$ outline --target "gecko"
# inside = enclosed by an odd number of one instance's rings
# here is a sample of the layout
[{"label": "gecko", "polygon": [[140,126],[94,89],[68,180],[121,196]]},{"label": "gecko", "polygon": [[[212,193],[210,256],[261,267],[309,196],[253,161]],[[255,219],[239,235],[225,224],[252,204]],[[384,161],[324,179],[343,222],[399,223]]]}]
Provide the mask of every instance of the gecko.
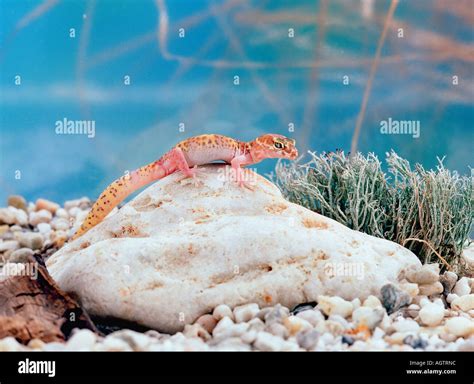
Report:
[{"label": "gecko", "polygon": [[178,171],[182,172],[183,176],[179,181],[185,178],[192,178],[196,181],[197,166],[219,161],[230,164],[235,173],[235,179],[239,186],[249,188],[244,179],[244,173],[241,167],[257,163],[268,158],[296,159],[298,155],[295,140],[278,134],[265,134],[252,141],[247,142],[236,140],[232,138],[216,134],[204,134],[186,139],[180,142],[156,161],[141,167],[113,181],[101,194],[92,207],[88,215],[78,230],[70,240],[74,240],[82,235],[98,224],[119,204],[129,195],[138,189],[152,182],[163,178]]}]

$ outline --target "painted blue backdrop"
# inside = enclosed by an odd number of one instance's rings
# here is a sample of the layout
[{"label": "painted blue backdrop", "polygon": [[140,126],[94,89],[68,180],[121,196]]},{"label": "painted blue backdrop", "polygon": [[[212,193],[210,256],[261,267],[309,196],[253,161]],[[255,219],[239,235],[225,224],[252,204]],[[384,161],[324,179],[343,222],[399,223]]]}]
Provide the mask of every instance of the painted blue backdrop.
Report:
[{"label": "painted blue backdrop", "polygon": [[[29,1],[3,0],[0,4],[0,192],[0,202],[13,193],[22,194],[30,201],[42,196],[60,202],[85,195],[94,199],[105,186],[124,172],[154,160],[184,137],[205,133],[219,133],[247,140],[267,131],[293,136],[302,150],[330,151],[338,148],[349,150],[369,73],[390,4],[390,0],[312,1],[99,0],[95,1],[63,0]],[[445,165],[464,174],[469,174],[473,161],[473,11],[470,1],[405,1],[401,0],[389,25],[362,124],[358,149],[364,152],[373,151],[381,157],[392,148],[412,162],[420,162],[426,167],[436,166],[436,156],[446,156]],[[380,134],[380,122],[387,119],[419,121],[421,136]],[[95,136],[56,134],[56,122],[65,119],[95,121]],[[258,165],[259,172],[266,173],[274,169],[274,160]]]}]

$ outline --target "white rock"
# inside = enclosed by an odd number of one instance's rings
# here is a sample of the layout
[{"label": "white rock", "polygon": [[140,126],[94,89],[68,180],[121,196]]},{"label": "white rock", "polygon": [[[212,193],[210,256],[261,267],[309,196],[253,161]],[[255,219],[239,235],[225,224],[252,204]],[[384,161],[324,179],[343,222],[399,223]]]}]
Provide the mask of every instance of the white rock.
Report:
[{"label": "white rock", "polygon": [[468,278],[466,277],[462,277],[456,284],[452,292],[457,295],[460,296],[468,295],[471,293],[471,289]]},{"label": "white rock", "polygon": [[394,322],[393,325],[394,329],[398,332],[402,333],[409,332],[417,332],[420,328],[418,323],[411,319],[407,319],[401,318],[397,320],[399,321]]},{"label": "white rock", "polygon": [[355,310],[352,314],[352,318],[356,325],[357,326],[362,326],[362,325],[366,326],[371,330],[375,328],[382,321],[385,314],[385,310],[381,307],[374,308],[362,306]]},{"label": "white rock", "polygon": [[451,304],[453,301],[459,297],[458,295],[451,293],[447,295],[446,299],[447,303]]},{"label": "white rock", "polygon": [[13,337],[9,336],[2,339],[0,339],[0,351],[21,351],[27,349],[22,345]]},{"label": "white rock", "polygon": [[474,321],[468,319],[463,317],[456,317],[446,320],[446,329],[449,333],[454,335],[458,337],[466,337],[470,335],[474,334]]},{"label": "white rock", "polygon": [[97,337],[91,330],[87,329],[80,329],[75,332],[67,342],[67,350],[74,351],[87,350],[91,350],[97,341]]},{"label": "white rock", "polygon": [[[399,275],[407,268],[422,265],[413,253],[397,244],[352,230],[332,220],[284,200],[277,187],[261,176],[257,176],[254,191],[238,187],[235,182],[222,177],[225,165],[201,166],[201,185],[196,187],[191,183],[176,183],[181,174],[173,174],[153,184],[118,211],[82,236],[66,245],[47,260],[48,270],[61,289],[78,295],[86,310],[93,315],[108,316],[136,321],[164,332],[174,333],[223,302],[233,308],[252,301],[262,307],[278,303],[291,308],[303,302],[316,301],[317,297],[329,293],[350,301],[357,297],[364,299],[389,282],[397,284]],[[363,278],[338,274],[338,266],[350,263],[363,266]],[[181,312],[185,314],[185,321],[179,321]]]},{"label": "white rock", "polygon": [[382,303],[381,302],[376,296],[370,295],[365,301],[364,299],[363,306],[366,307],[375,308],[382,307]]},{"label": "white rock", "polygon": [[299,349],[297,343],[292,343],[284,340],[267,332],[260,332],[257,336],[256,341],[255,339],[254,346],[258,349],[264,351],[274,351],[295,350]]},{"label": "white rock", "polygon": [[358,298],[355,298],[355,299],[351,301],[354,310],[358,308],[362,305],[361,302],[362,301]]},{"label": "white rock", "polygon": [[297,314],[296,316],[301,318],[309,322],[313,327],[317,325],[320,322],[324,322],[325,319],[322,313],[318,310],[307,310],[309,311],[304,311]]},{"label": "white rock", "polygon": [[353,308],[352,303],[345,300],[340,297],[336,296],[331,296],[333,297],[321,295],[317,299],[318,303],[318,307],[327,315],[337,314],[343,317],[347,317],[351,315]]},{"label": "white rock", "polygon": [[444,317],[444,307],[438,304],[434,303],[430,303],[423,306],[419,312],[419,316],[422,323],[428,326],[435,326],[441,323]]},{"label": "white rock", "polygon": [[439,281],[439,274],[440,270],[438,264],[426,264],[419,268],[413,268],[407,271],[406,276],[409,281],[421,285],[425,285],[435,283]]},{"label": "white rock", "polygon": [[236,322],[238,323],[247,322],[252,319],[257,315],[260,310],[258,304],[252,303],[244,305],[235,307],[233,311],[234,317]]},{"label": "white rock", "polygon": [[248,323],[243,323],[235,324],[229,317],[225,317],[220,320],[213,330],[213,336],[216,338],[222,338],[239,337],[248,330],[249,326]]},{"label": "white rock", "polygon": [[55,216],[59,218],[69,219],[69,215],[67,211],[63,208],[58,208],[55,213]]},{"label": "white rock", "polygon": [[472,309],[474,309],[474,294],[468,294],[470,295],[465,295],[454,299],[451,303],[451,307],[456,310],[461,310],[466,312]]},{"label": "white rock", "polygon": [[55,230],[68,230],[70,226],[70,224],[68,220],[64,218],[56,218],[52,220],[51,224]]},{"label": "white rock", "polygon": [[39,223],[37,226],[38,231],[42,234],[45,235],[49,235],[52,229],[50,224],[48,223]]},{"label": "white rock", "polygon": [[48,223],[51,221],[52,217],[52,213],[47,210],[43,209],[36,212],[30,212],[29,219],[29,223],[34,226],[36,226],[40,223]]},{"label": "white rock", "polygon": [[15,240],[0,240],[0,253],[8,251],[14,251],[20,248],[19,242]]},{"label": "white rock", "polygon": [[286,318],[285,318],[283,322],[284,325],[287,329],[290,335],[294,335],[301,331],[307,330],[308,329],[312,329],[312,327],[311,323],[307,321],[300,317],[294,316],[290,316]]},{"label": "white rock", "polygon": [[5,208],[0,208],[0,224],[17,224],[21,226],[24,226],[28,224],[28,217],[26,212],[21,209],[16,208],[12,206]]},{"label": "white rock", "polygon": [[234,320],[234,316],[232,311],[230,307],[224,304],[223,304],[216,306],[213,312],[213,317],[218,321],[225,317],[229,317],[230,319]]}]

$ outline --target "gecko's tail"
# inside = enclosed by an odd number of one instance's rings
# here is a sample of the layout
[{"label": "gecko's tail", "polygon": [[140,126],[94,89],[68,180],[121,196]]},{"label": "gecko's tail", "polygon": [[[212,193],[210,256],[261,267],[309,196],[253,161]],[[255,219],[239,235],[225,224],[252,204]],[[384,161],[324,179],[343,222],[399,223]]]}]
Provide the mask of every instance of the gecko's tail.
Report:
[{"label": "gecko's tail", "polygon": [[164,177],[169,173],[163,165],[162,159],[160,159],[121,177],[110,184],[102,193],[93,205],[91,210],[79,229],[70,240],[74,240],[82,235],[102,221],[113,209],[129,195],[138,189],[154,181]]}]

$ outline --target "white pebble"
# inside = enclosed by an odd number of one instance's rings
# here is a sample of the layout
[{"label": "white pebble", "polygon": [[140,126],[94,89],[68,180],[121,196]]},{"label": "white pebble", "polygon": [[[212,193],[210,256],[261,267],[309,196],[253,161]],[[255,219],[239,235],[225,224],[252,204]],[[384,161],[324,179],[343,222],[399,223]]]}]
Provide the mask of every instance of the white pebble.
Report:
[{"label": "white pebble", "polygon": [[51,231],[51,225],[48,223],[46,223],[42,222],[44,223],[39,223],[37,226],[39,232],[45,235],[48,235]]},{"label": "white pebble", "polygon": [[394,329],[398,332],[402,333],[407,332],[417,332],[420,328],[418,323],[411,319],[407,319],[401,318],[394,322],[393,325]]},{"label": "white pebble", "polygon": [[29,216],[29,223],[34,226],[36,226],[40,223],[48,223],[52,220],[52,215],[50,211],[43,209],[36,212],[31,212]]},{"label": "white pebble", "polygon": [[233,320],[234,316],[232,311],[229,306],[225,305],[226,304],[222,304],[214,308],[213,315],[213,317],[218,321],[219,321],[225,317],[227,317]]},{"label": "white pebble", "polygon": [[447,303],[451,304],[455,299],[459,297],[458,295],[451,293],[447,295],[446,299]]},{"label": "white pebble", "polygon": [[468,336],[474,333],[474,321],[461,317],[454,317],[456,318],[451,318],[446,321],[446,328],[447,332],[459,337],[463,337]]},{"label": "white pebble", "polygon": [[56,217],[61,218],[68,219],[69,217],[69,215],[67,211],[63,208],[60,208],[56,210],[55,215]]},{"label": "white pebble", "polygon": [[254,346],[258,349],[264,351],[274,351],[293,350],[297,350],[299,346],[295,343],[289,342],[282,339],[267,332],[260,332],[257,336],[256,341],[255,339]]},{"label": "white pebble", "polygon": [[246,322],[252,319],[257,315],[260,310],[258,304],[254,303],[250,303],[252,304],[248,304],[235,307],[233,311],[235,321],[238,323]]},{"label": "white pebble", "polygon": [[382,307],[382,303],[380,301],[376,296],[370,295],[370,297],[369,295],[365,301],[364,299],[363,305],[364,307],[375,308]]},{"label": "white pebble", "polygon": [[428,326],[436,326],[441,323],[444,317],[444,308],[438,304],[434,303],[430,303],[423,306],[419,312],[419,316],[422,323]]},{"label": "white pebble", "polygon": [[357,326],[362,326],[362,325],[366,326],[371,330],[375,328],[384,318],[385,312],[381,307],[374,308],[363,306],[353,311],[352,318],[356,325]]},{"label": "white pebble", "polygon": [[91,350],[96,342],[97,337],[91,330],[87,329],[80,329],[75,332],[67,342],[67,350],[73,351],[86,350]]},{"label": "white pebble", "polygon": [[309,322],[313,327],[317,325],[320,322],[324,322],[325,319],[323,315],[319,310],[316,310],[312,309],[314,310],[309,310],[298,313],[296,316],[305,320]]},{"label": "white pebble", "polygon": [[352,303],[345,300],[337,296],[332,297],[320,295],[318,298],[318,307],[327,315],[338,314],[345,318],[349,316],[353,312],[353,307]]},{"label": "white pebble", "polygon": [[69,221],[67,219],[63,218],[55,218],[51,223],[52,225],[55,230],[63,230],[67,231],[69,229],[70,225]]},{"label": "white pebble", "polygon": [[452,292],[453,293],[458,295],[459,296],[463,296],[468,295],[471,293],[471,289],[468,278],[466,277],[462,277],[456,284]]},{"label": "white pebble", "polygon": [[467,295],[461,296],[455,299],[451,302],[451,307],[456,310],[461,310],[466,312],[472,309],[474,309],[474,294],[471,294]]}]

